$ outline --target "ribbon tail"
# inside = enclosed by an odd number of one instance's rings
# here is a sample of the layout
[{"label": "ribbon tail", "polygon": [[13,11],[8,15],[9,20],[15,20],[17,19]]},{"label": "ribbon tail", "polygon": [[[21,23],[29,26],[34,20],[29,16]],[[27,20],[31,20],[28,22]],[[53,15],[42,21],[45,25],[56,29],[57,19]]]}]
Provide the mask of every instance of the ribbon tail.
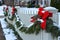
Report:
[{"label": "ribbon tail", "polygon": [[46,20],[43,20],[45,21],[41,23],[41,27],[44,31],[46,28]]}]

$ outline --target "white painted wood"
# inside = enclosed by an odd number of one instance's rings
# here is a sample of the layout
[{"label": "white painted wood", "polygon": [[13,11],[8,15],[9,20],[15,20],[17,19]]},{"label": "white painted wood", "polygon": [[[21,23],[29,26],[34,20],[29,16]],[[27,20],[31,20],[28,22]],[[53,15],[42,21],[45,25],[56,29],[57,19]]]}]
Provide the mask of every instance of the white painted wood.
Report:
[{"label": "white painted wood", "polygon": [[[30,20],[32,16],[36,15],[37,13],[37,9],[35,8],[19,8],[21,9],[16,9],[18,10],[18,14],[21,20],[24,24],[26,27],[30,25],[32,22],[29,22],[32,20]],[[35,13],[35,11],[36,11],[36,12]]]},{"label": "white painted wood", "polygon": [[58,24],[57,24],[60,29],[60,12],[59,12],[55,15],[59,16],[56,18]]}]

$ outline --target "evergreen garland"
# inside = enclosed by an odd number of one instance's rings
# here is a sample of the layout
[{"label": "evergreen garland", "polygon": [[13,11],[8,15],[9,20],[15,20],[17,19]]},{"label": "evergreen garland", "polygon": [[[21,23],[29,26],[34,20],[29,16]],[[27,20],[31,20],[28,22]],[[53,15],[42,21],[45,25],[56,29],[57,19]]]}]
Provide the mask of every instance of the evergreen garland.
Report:
[{"label": "evergreen garland", "polygon": [[19,30],[22,32],[26,32],[27,28],[28,27],[21,27]]},{"label": "evergreen garland", "polygon": [[59,32],[60,34],[60,31],[58,27],[53,25],[53,21],[51,19],[47,19],[47,21],[46,26],[47,24],[46,28],[46,32],[48,32],[52,34],[54,36],[52,37],[56,37],[60,36]]},{"label": "evergreen garland", "polygon": [[7,23],[8,22],[6,18],[4,19]]},{"label": "evergreen garland", "polygon": [[56,8],[59,9],[59,13],[60,11],[60,0],[51,0],[51,6]]},{"label": "evergreen garland", "polygon": [[22,27],[21,26],[20,31],[23,32],[30,34],[34,33],[37,34],[40,32],[41,28],[40,29],[40,24],[39,23],[41,22],[37,21],[32,25],[32,26],[28,28],[26,27]]},{"label": "evergreen garland", "polygon": [[[40,31],[41,29],[40,24],[41,22],[40,21],[36,21],[32,26],[28,28],[26,27],[21,27],[20,30],[21,32],[25,32],[26,34],[30,34],[35,33],[37,35]],[[53,25],[53,21],[51,19],[47,19],[46,28],[46,32],[51,33],[53,37],[57,37],[60,36],[60,31],[58,27]]]},{"label": "evergreen garland", "polygon": [[29,28],[28,27],[27,33],[34,33],[38,34],[39,33],[41,28],[40,29],[40,24],[39,23],[41,22],[37,21]]},{"label": "evergreen garland", "polygon": [[37,4],[34,3],[36,2],[33,2],[29,1],[27,5],[28,8],[35,8],[33,7],[37,8],[41,7]]},{"label": "evergreen garland", "polygon": [[8,12],[4,12],[4,16],[8,16]]},{"label": "evergreen garland", "polygon": [[18,21],[16,21],[16,26],[19,27],[21,26],[21,23]]}]

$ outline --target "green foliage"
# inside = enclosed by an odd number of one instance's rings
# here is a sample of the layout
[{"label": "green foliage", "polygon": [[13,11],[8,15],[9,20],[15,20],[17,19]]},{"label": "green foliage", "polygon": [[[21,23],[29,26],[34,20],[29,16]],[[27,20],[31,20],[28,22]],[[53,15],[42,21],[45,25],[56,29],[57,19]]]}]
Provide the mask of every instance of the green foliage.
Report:
[{"label": "green foliage", "polygon": [[18,21],[16,21],[16,26],[19,27],[21,26],[21,23]]},{"label": "green foliage", "polygon": [[41,6],[37,5],[34,7],[38,8]]},{"label": "green foliage", "polygon": [[6,18],[4,19],[7,23],[8,22]]},{"label": "green foliage", "polygon": [[22,32],[26,32],[27,28],[28,27],[21,27],[20,30]]},{"label": "green foliage", "polygon": [[8,16],[8,12],[4,12],[4,16]]},{"label": "green foliage", "polygon": [[[28,4],[27,7],[29,8],[33,8],[32,5],[33,4]],[[38,5],[33,6],[36,8],[37,8],[41,7]]]},{"label": "green foliage", "polygon": [[32,26],[28,28],[26,27],[22,27],[21,26],[20,31],[23,32],[30,34],[34,33],[38,34],[40,31],[41,30],[40,25],[39,23],[41,22],[37,21],[32,25]]},{"label": "green foliage", "polygon": [[39,8],[40,6],[34,3],[30,2],[29,2],[27,6],[29,8],[34,8],[32,7]]},{"label": "green foliage", "polygon": [[60,30],[58,30],[58,34],[56,35],[60,36]]},{"label": "green foliage", "polygon": [[40,32],[41,28],[40,29],[40,24],[37,25],[35,31],[36,29],[36,34],[38,34]]},{"label": "green foliage", "polygon": [[51,6],[55,7],[56,8],[60,11],[60,1],[56,0],[51,0]]},{"label": "green foliage", "polygon": [[16,14],[17,10],[15,7],[15,12]]},{"label": "green foliage", "polygon": [[46,28],[46,32],[47,32],[51,33],[53,37],[57,37],[60,36],[59,32],[60,34],[60,31],[58,27],[53,25],[53,21],[50,19],[48,19],[46,24],[47,24]]},{"label": "green foliage", "polygon": [[53,26],[53,21],[51,19],[47,19],[46,26],[46,31],[48,32],[52,32],[50,31]]},{"label": "green foliage", "polygon": [[58,27],[54,26],[51,28],[51,33],[53,36],[54,37],[58,37]]},{"label": "green foliage", "polygon": [[30,8],[31,8],[31,4],[28,4],[27,7]]},{"label": "green foliage", "polygon": [[28,33],[30,34],[35,32],[35,26],[34,25],[29,28],[27,28],[29,29],[25,32]]}]

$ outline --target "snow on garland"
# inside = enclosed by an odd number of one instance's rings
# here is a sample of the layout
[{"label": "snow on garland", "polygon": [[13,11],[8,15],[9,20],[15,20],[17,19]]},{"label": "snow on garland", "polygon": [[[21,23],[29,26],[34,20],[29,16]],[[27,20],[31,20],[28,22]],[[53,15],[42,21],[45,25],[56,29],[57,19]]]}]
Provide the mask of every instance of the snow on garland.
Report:
[{"label": "snow on garland", "polygon": [[8,17],[8,19],[12,21],[13,19],[14,21],[15,15],[14,15],[12,16],[10,17],[12,18]]},{"label": "snow on garland", "polygon": [[21,26],[21,23],[18,21],[16,21],[16,26],[19,27]]},{"label": "snow on garland", "polygon": [[[23,27],[25,26],[20,27],[20,29],[18,29],[22,32],[26,32],[24,33],[28,34],[26,33],[30,34],[34,33],[37,34],[41,31],[39,30],[44,30],[49,33],[50,33],[55,37],[56,37],[60,36],[60,31],[58,27],[53,25],[53,23],[52,19],[48,18],[52,16],[52,14],[51,16],[47,10],[46,12],[43,8],[39,8],[38,15],[36,15],[30,18],[32,19],[31,22],[33,22],[33,26],[32,24],[29,28],[27,27]],[[20,21],[16,21],[16,24],[18,27],[22,25]]]}]

